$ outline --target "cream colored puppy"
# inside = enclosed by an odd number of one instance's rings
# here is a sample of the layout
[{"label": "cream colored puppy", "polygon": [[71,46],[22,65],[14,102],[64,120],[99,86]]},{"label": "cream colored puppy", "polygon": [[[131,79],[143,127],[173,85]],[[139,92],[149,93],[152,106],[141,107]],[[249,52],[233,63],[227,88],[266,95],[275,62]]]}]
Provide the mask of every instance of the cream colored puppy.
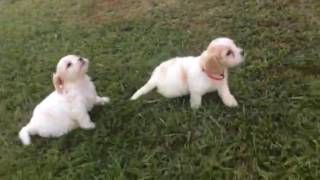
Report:
[{"label": "cream colored puppy", "polygon": [[88,112],[92,109],[94,105],[103,105],[111,100],[107,97],[101,97],[97,96],[94,84],[91,82],[90,77],[86,74],[88,69],[89,64],[89,60],[73,55],[67,55],[61,59],[57,65],[56,73],[54,74],[52,79],[55,89],[55,91],[45,98],[41,103],[37,105],[33,112],[33,115],[29,123],[24,127],[23,127],[19,133],[19,137],[24,145],[29,145],[31,142],[30,135],[38,135],[44,137],[59,137],[78,127],[85,129],[91,129],[95,128],[95,124],[91,120]]},{"label": "cream colored puppy", "polygon": [[226,106],[233,107],[239,105],[229,89],[228,82],[228,68],[238,65],[243,62],[242,49],[236,46],[232,39],[222,37],[216,39],[211,42],[206,50],[198,57],[177,57],[164,62],[155,68],[149,81],[132,96],[130,100],[136,100],[141,96],[156,88],[159,93],[168,98],[178,97],[190,94],[190,99],[191,107],[195,109],[201,107],[201,100],[203,95],[209,92],[215,91],[217,90],[219,95]]}]

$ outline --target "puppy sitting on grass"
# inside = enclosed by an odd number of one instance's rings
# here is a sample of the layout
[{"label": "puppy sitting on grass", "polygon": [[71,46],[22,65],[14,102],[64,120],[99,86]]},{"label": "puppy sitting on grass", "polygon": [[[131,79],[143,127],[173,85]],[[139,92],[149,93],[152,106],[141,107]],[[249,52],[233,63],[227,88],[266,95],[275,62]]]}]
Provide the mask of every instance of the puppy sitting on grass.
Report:
[{"label": "puppy sitting on grass", "polygon": [[202,96],[207,93],[217,90],[219,95],[226,106],[233,107],[239,105],[229,89],[228,82],[228,68],[238,65],[243,62],[242,49],[236,46],[232,39],[226,38],[217,38],[210,43],[207,49],[199,57],[179,57],[171,59],[162,63],[156,67],[147,83],[134,94],[131,98],[131,100],[136,100],[141,96],[156,88],[159,93],[168,98],[171,98],[190,94],[190,99],[191,107],[195,109],[200,108]]},{"label": "puppy sitting on grass", "polygon": [[38,135],[44,137],[59,137],[78,127],[85,129],[91,129],[95,128],[95,124],[91,120],[88,112],[92,109],[94,105],[104,105],[111,100],[107,97],[101,97],[97,96],[94,84],[91,82],[90,77],[86,74],[88,69],[89,64],[89,60],[73,55],[67,55],[61,59],[57,65],[56,73],[54,74],[52,79],[55,89],[55,91],[48,96],[34,109],[32,118],[28,124],[24,127],[23,127],[19,133],[19,137],[24,145],[29,145],[31,142],[30,135]]}]

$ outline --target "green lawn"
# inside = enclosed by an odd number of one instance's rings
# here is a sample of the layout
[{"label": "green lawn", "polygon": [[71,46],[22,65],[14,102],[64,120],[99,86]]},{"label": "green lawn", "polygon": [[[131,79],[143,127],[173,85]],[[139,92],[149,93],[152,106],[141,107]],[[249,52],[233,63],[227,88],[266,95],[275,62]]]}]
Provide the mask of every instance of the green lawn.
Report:
[{"label": "green lawn", "polygon": [[[50,179],[183,179],[320,179],[320,84],[317,80],[320,76],[320,0],[224,0],[167,0],[163,1],[147,0],[0,0],[0,180],[21,179],[25,180]],[[164,60],[177,56],[199,55],[207,46],[211,40],[219,36],[227,36],[233,38],[237,44],[245,50],[246,60],[243,65],[231,71],[230,88],[241,106],[234,109],[225,107],[215,92],[204,97],[203,105],[197,112],[190,109],[188,97],[167,100],[154,92],[134,102],[127,101],[134,91],[145,83],[154,67]],[[90,114],[97,126],[96,130],[88,131],[79,129],[58,139],[33,138],[33,145],[24,148],[18,140],[17,134],[21,127],[29,121],[33,108],[47,95],[53,90],[51,76],[59,59],[66,54],[78,54],[91,59],[90,75],[96,85],[98,93],[112,97],[112,105],[96,108]]]}]

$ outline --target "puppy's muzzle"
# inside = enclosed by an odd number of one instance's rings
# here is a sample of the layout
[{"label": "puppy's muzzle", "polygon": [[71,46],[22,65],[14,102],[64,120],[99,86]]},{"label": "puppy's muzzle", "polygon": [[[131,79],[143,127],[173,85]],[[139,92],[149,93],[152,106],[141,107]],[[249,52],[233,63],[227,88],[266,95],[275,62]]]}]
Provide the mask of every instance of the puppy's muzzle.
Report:
[{"label": "puppy's muzzle", "polygon": [[84,59],[80,57],[78,60],[80,61],[81,65],[84,65],[86,62]]}]

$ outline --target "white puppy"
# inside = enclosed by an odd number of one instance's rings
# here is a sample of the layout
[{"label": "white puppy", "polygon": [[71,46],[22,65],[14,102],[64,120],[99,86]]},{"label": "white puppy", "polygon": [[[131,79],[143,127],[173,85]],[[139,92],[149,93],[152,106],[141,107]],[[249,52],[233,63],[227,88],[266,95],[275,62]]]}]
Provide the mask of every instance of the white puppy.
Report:
[{"label": "white puppy", "polygon": [[141,96],[156,88],[159,93],[168,98],[171,98],[190,94],[190,99],[191,107],[195,109],[200,107],[202,96],[207,93],[217,90],[219,95],[226,106],[233,107],[238,105],[237,101],[230,92],[228,85],[228,68],[233,67],[239,64],[243,61],[242,50],[241,48],[237,47],[231,39],[222,37],[216,39],[211,42],[206,50],[198,57],[179,57],[171,59],[162,63],[156,67],[147,83],[134,94],[131,98],[131,100],[135,100]]},{"label": "white puppy", "polygon": [[33,116],[28,124],[20,130],[19,137],[24,145],[29,145],[31,142],[30,135],[38,135],[44,137],[59,137],[80,126],[82,129],[91,129],[95,128],[95,124],[92,122],[88,113],[96,104],[103,105],[111,100],[107,97],[101,97],[97,96],[94,84],[91,82],[90,77],[86,74],[88,69],[89,64],[89,60],[73,55],[67,55],[61,59],[57,65],[56,73],[54,74],[52,79],[55,89],[55,91],[45,98],[41,103],[37,105],[33,112]]}]

